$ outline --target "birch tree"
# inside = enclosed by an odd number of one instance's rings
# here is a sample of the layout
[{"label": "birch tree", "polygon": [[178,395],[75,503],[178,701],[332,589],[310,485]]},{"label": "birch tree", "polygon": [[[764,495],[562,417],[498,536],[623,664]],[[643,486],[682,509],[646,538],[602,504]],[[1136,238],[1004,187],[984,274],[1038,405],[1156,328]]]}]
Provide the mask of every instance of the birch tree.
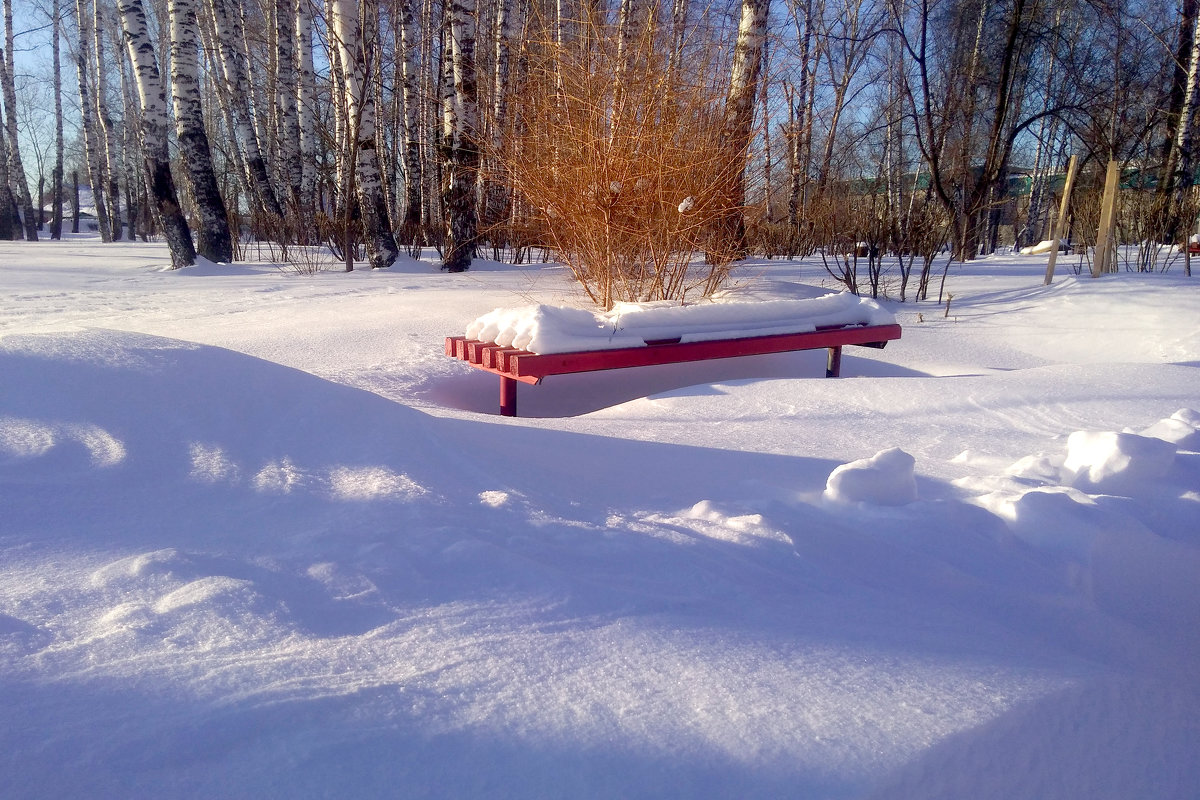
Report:
[{"label": "birch tree", "polygon": [[146,182],[141,159],[136,156],[140,148],[141,122],[138,103],[130,74],[130,65],[128,57],[119,60],[119,80],[123,114],[126,124],[122,126],[121,171],[126,177],[124,187],[128,224],[128,239],[133,242],[140,234],[144,242],[150,231],[150,215],[147,211],[146,194]]},{"label": "birch tree", "polygon": [[[743,168],[734,169],[729,193],[731,205],[739,209],[744,206],[746,189],[744,163],[751,142],[757,93],[757,83],[763,58],[762,52],[767,30],[770,0],[742,0],[740,18],[723,121],[723,136],[730,149],[730,157],[741,160]],[[728,216],[724,224],[728,245],[736,257],[744,257],[746,250],[746,234],[744,212],[740,210]]]},{"label": "birch tree", "polygon": [[808,163],[808,151],[811,135],[812,104],[810,100],[811,90],[813,23],[814,25],[813,0],[791,0],[791,9],[797,30],[797,38],[800,44],[798,78],[794,90],[788,92],[789,120],[788,155],[790,175],[788,209],[788,225],[793,237],[798,240],[800,235],[801,223],[806,211],[806,199],[805,194]]},{"label": "birch tree", "polygon": [[[123,231],[119,174],[123,171],[118,167],[122,156],[121,132],[113,120],[108,108],[108,84],[107,39],[110,34],[109,23],[111,9],[106,0],[93,0],[94,25],[92,29],[95,61],[92,66],[95,77],[93,100],[95,106],[94,117],[99,126],[99,132],[102,138],[99,145],[102,151],[100,177],[104,187],[103,196],[107,206],[107,222],[112,240],[120,240]],[[132,226],[129,233],[129,240],[134,239]]]},{"label": "birch tree", "polygon": [[92,189],[100,235],[103,242],[111,242],[113,237],[106,199],[107,181],[102,163],[102,145],[93,94],[91,56],[94,39],[93,18],[85,0],[76,0],[76,24],[79,35],[77,44],[76,67],[81,114],[81,126],[85,161],[89,183]]},{"label": "birch tree", "polygon": [[[388,213],[388,207],[382,184],[376,137],[376,105],[372,82],[375,70],[375,37],[377,33],[377,9],[371,0],[364,0],[365,10],[357,0],[331,0],[332,26],[342,76],[347,144],[351,155],[357,196],[369,262],[372,268],[390,267],[399,255]],[[352,202],[348,196],[342,202]]]},{"label": "birch tree", "polygon": [[256,202],[257,210],[271,218],[282,220],[284,213],[271,181],[259,134],[255,127],[249,100],[251,83],[247,69],[244,48],[245,37],[239,8],[234,5],[233,0],[207,0],[217,47],[216,57],[220,72],[220,84],[230,108],[238,145],[243,156],[248,182]]},{"label": "birch tree", "polygon": [[[524,10],[522,0],[497,0],[497,13],[495,29],[495,55],[493,77],[493,95],[491,113],[491,151],[498,154],[503,146],[503,139],[508,126],[510,87],[510,51],[523,23]],[[492,180],[488,184],[485,196],[486,207],[483,216],[489,226],[495,227],[501,224],[507,216],[509,201],[508,188],[499,180]],[[492,235],[493,243],[505,238]]]},{"label": "birch tree", "polygon": [[295,17],[296,39],[298,142],[300,161],[300,206],[302,215],[310,215],[315,212],[317,179],[316,160],[316,123],[315,74],[313,48],[313,23],[309,0],[295,0]]},{"label": "birch tree", "polygon": [[172,94],[179,148],[191,187],[191,192],[199,217],[199,225],[196,232],[196,248],[199,254],[214,262],[227,263],[233,261],[233,247],[226,206],[219,190],[204,122],[198,68],[198,45],[197,0],[169,0]]},{"label": "birch tree", "polygon": [[21,156],[16,103],[14,50],[14,38],[12,0],[4,0],[5,47],[0,56],[0,82],[2,86],[5,116],[5,133],[7,137],[9,180],[15,197],[20,205],[25,236],[28,241],[38,241],[38,223]]},{"label": "birch tree", "polygon": [[1179,161],[1175,146],[1178,136],[1180,117],[1186,104],[1187,82],[1196,64],[1193,53],[1197,16],[1200,11],[1200,0],[1182,0],[1176,36],[1177,42],[1174,54],[1171,84],[1168,92],[1165,125],[1166,130],[1162,144],[1163,166],[1159,176],[1159,193],[1170,193],[1173,183],[1173,170]]},{"label": "birch tree", "polygon": [[419,38],[419,23],[416,12],[417,0],[401,0],[400,47],[403,110],[405,195],[404,214],[401,226],[401,238],[413,251],[421,245],[422,185],[420,103],[418,43]]},{"label": "birch tree", "polygon": [[300,67],[298,56],[300,30],[294,18],[297,10],[295,0],[273,0],[276,72],[274,105],[277,114],[276,143],[280,169],[292,215],[296,215],[302,205],[302,163],[300,149],[299,87]]},{"label": "birch tree", "polygon": [[19,235],[20,227],[20,217],[14,213],[16,206],[9,179],[7,145],[7,138],[0,133],[0,240],[12,240]]},{"label": "birch tree", "polygon": [[679,71],[688,29],[689,0],[672,0],[671,31],[671,43],[668,58],[668,85],[674,85]]},{"label": "birch tree", "polygon": [[61,9],[60,0],[53,0],[51,8],[52,48],[52,65],[54,84],[55,124],[55,165],[53,171],[52,200],[52,215],[50,227],[50,239],[61,239],[63,222],[64,138],[62,96],[61,41]]},{"label": "birch tree", "polygon": [[475,55],[475,0],[447,0],[448,89],[443,96],[443,158],[446,181],[444,203],[447,216],[447,236],[442,268],[450,272],[460,272],[469,269],[473,258],[478,225],[475,192],[476,177],[479,165],[478,116]]},{"label": "birch tree", "polygon": [[1164,235],[1165,241],[1174,241],[1177,237],[1187,193],[1192,185],[1195,166],[1194,152],[1196,119],[1200,108],[1200,14],[1196,14],[1193,7],[1190,20],[1192,31],[1191,45],[1187,65],[1185,86],[1173,133],[1172,142],[1163,172],[1168,188],[1169,196]]},{"label": "birch tree", "polygon": [[118,8],[129,59],[132,65],[139,98],[143,156],[150,200],[168,245],[174,269],[194,264],[196,255],[190,232],[182,212],[170,168],[167,133],[168,126],[166,92],[161,76],[142,0],[120,0]]}]

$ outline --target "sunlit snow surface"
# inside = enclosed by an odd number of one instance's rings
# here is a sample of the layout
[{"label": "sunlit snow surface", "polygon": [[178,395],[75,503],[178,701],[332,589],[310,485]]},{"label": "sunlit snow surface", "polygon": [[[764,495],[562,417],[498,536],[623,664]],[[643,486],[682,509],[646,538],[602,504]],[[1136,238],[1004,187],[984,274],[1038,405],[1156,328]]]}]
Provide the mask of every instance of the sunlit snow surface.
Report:
[{"label": "sunlit snow surface", "polygon": [[[847,348],[841,380],[825,380],[821,352],[557,377],[521,390],[522,419],[497,416],[496,379],[443,356],[442,339],[497,308],[582,308],[561,268],[479,262],[465,275],[442,275],[432,261],[404,261],[391,269],[297,277],[267,265],[203,266],[170,273],[162,246],[81,241],[0,245],[0,798],[102,797],[1193,798],[1200,774],[1200,286],[1178,273],[1075,278],[1072,257],[1059,258],[1060,280],[1043,288],[1044,256],[1002,256],[950,270],[951,306],[880,301],[905,329],[884,351]],[[819,263],[757,262],[742,268],[736,298],[767,303],[805,301],[831,293]]]}]

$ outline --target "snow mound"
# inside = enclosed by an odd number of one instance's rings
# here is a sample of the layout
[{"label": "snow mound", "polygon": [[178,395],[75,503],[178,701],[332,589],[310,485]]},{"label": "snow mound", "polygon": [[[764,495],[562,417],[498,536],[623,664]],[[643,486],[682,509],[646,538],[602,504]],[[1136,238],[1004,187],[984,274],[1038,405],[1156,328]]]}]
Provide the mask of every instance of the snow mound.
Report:
[{"label": "snow mound", "polygon": [[1068,437],[1068,454],[1063,466],[1064,479],[1067,484],[1085,491],[1107,493],[1137,493],[1141,487],[1166,477],[1175,461],[1176,446],[1160,439],[1128,433],[1076,431]]},{"label": "snow mound", "polygon": [[872,300],[844,292],[810,299],[743,302],[716,300],[686,306],[667,302],[645,303],[620,303],[608,312],[542,305],[496,309],[474,320],[466,329],[466,338],[514,347],[541,354],[635,347],[654,341],[671,340],[690,342],[807,332],[826,326],[894,324],[895,317]]},{"label": "snow mound", "polygon": [[1142,436],[1160,439],[1173,444],[1179,449],[1195,452],[1200,450],[1200,412],[1185,408],[1178,411],[1170,417],[1163,419],[1141,432]]},{"label": "snow mound", "polygon": [[1048,254],[1055,249],[1058,242],[1056,239],[1044,240],[1034,245],[1022,248],[1019,251],[1021,255],[1041,255]]},{"label": "snow mound", "polygon": [[843,503],[863,503],[882,506],[896,506],[908,504],[918,499],[914,473],[915,458],[897,447],[879,452],[874,456],[839,466],[829,476],[824,494],[827,500]]},{"label": "snow mound", "polygon": [[1074,490],[1057,487],[1027,491],[1011,499],[984,503],[990,510],[1006,522],[1010,530],[1021,540],[1043,552],[1067,562],[1086,564],[1095,539],[1102,534],[1124,534],[1127,521],[1116,515],[1108,515],[1097,509],[1091,497]]}]

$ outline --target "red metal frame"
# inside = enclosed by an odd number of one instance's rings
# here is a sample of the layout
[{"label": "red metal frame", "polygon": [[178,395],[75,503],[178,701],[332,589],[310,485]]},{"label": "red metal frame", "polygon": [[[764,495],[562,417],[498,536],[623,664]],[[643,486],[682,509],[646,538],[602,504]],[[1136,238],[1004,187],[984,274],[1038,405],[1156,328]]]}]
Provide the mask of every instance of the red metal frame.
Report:
[{"label": "red metal frame", "polygon": [[508,416],[516,416],[516,381],[534,385],[549,375],[564,374],[717,359],[824,348],[828,348],[827,377],[837,377],[840,373],[841,349],[845,344],[882,348],[888,341],[901,338],[901,326],[892,324],[821,329],[810,332],[684,343],[676,342],[655,343],[640,347],[547,354],[536,354],[510,347],[458,337],[446,337],[445,348],[446,355],[462,360],[479,369],[499,375],[501,379],[501,414]]}]

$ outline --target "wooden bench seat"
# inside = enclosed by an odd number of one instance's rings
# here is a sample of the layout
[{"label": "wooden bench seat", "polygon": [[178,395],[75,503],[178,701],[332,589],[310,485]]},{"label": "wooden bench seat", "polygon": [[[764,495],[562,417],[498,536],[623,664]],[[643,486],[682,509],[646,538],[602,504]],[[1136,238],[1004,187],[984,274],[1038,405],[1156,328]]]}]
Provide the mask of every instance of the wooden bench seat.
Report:
[{"label": "wooden bench seat", "polygon": [[839,377],[842,346],[849,345],[883,348],[888,341],[901,338],[901,327],[897,324],[819,328],[809,332],[691,342],[668,340],[646,342],[645,346],[548,354],[538,354],[489,342],[478,341],[459,336],[446,338],[445,353],[477,368],[500,376],[500,414],[516,417],[516,383],[537,384],[546,376],[565,374],[826,348],[828,352],[826,377]]}]

